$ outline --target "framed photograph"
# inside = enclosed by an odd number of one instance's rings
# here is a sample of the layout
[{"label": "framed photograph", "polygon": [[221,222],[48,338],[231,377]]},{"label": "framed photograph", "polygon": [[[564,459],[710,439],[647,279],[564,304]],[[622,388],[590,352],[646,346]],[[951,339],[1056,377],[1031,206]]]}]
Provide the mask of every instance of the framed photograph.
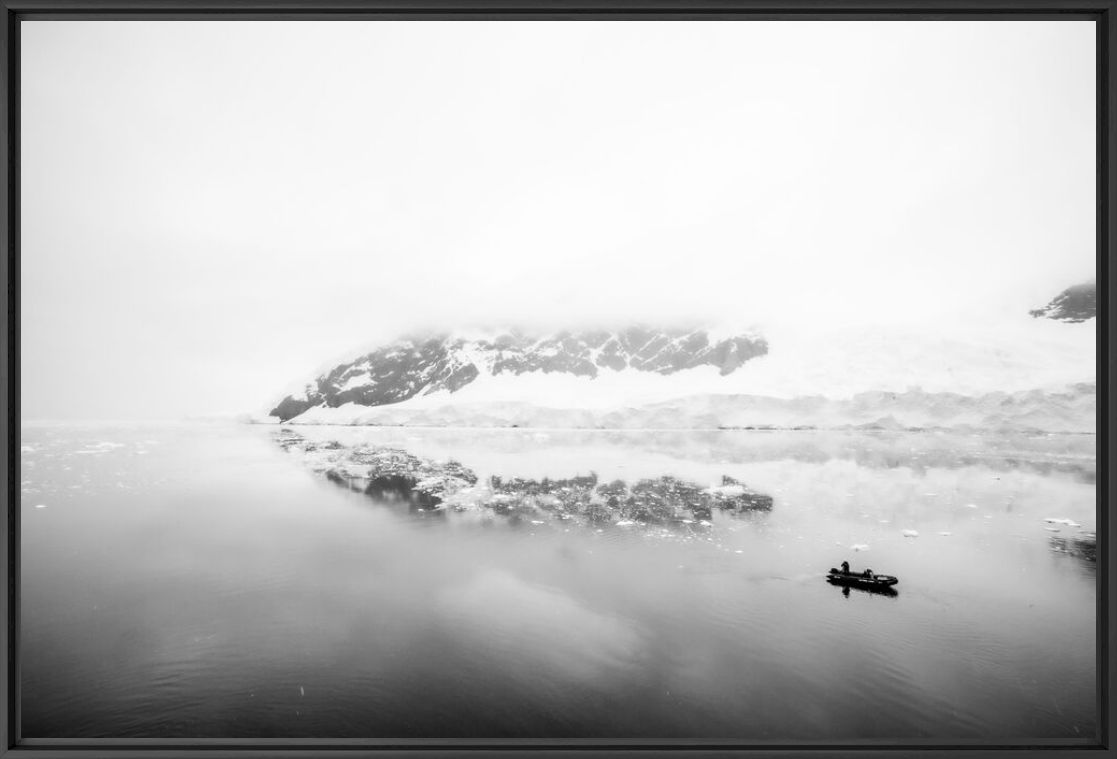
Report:
[{"label": "framed photograph", "polygon": [[1,753],[51,755],[442,755],[461,751],[912,754],[953,748],[977,755],[1108,748],[1111,708],[1107,330],[1111,237],[1113,3],[619,2],[88,2],[9,0],[5,4],[6,312],[6,713]]}]

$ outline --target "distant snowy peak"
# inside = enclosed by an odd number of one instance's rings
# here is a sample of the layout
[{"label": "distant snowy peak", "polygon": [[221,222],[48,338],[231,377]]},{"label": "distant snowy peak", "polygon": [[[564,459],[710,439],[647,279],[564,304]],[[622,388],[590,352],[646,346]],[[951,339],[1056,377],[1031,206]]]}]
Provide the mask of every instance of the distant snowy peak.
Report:
[{"label": "distant snowy peak", "polygon": [[1050,319],[1069,322],[1082,322],[1096,317],[1096,282],[1088,282],[1069,287],[1057,296],[1043,308],[1033,310],[1029,312],[1033,317]]},{"label": "distant snowy peak", "polygon": [[303,393],[284,397],[269,414],[285,421],[315,407],[336,407],[350,403],[368,407],[397,403],[419,396],[443,391],[454,393],[482,376],[516,375],[543,372],[595,379],[601,371],[617,372],[629,370],[664,375],[701,367],[714,367],[722,377],[735,371],[746,362],[769,352],[765,339],[752,334],[716,338],[704,330],[660,329],[639,326],[617,331],[567,331],[540,336],[511,331],[485,338],[446,334],[402,339],[335,367],[307,385]]}]

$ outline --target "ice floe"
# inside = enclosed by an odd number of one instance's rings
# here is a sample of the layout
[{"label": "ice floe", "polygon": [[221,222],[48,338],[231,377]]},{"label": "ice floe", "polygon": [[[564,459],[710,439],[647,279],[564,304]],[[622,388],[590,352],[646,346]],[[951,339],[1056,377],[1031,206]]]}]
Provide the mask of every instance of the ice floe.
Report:
[{"label": "ice floe", "polygon": [[738,484],[730,484],[721,486],[706,488],[703,492],[714,495],[735,496],[741,496],[746,492],[746,488]]}]

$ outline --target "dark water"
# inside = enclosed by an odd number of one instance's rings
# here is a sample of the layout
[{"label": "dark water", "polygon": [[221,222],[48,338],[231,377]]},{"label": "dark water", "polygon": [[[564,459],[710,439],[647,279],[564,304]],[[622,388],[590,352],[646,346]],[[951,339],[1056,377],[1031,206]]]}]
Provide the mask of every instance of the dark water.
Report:
[{"label": "dark water", "polygon": [[[930,434],[875,435],[809,432],[611,433],[420,430],[302,430],[308,436],[398,446],[424,457],[454,457],[484,476],[563,477],[595,470],[603,479],[673,476],[712,485],[729,475],[774,498],[772,511],[733,517],[715,513],[709,531],[683,534],[659,528],[561,528],[418,516],[335,486],[276,444],[266,426],[24,427],[22,463],[22,725],[24,737],[680,737],[814,740],[926,738],[943,741],[1015,741],[1039,738],[1092,739],[1095,725],[1095,564],[1072,547],[1095,524],[1094,439],[1087,437],[958,437]],[[830,587],[822,575],[842,560],[901,577],[896,598]]]}]

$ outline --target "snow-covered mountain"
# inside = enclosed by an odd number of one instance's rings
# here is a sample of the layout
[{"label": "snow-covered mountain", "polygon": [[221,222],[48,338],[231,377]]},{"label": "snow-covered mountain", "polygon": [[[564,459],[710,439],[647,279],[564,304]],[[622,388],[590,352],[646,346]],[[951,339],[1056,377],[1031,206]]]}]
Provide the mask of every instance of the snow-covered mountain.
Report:
[{"label": "snow-covered mountain", "polygon": [[371,408],[434,394],[453,394],[481,378],[507,378],[525,375],[563,375],[573,378],[597,379],[601,374],[652,373],[663,376],[707,366],[723,377],[739,369],[746,362],[767,352],[766,340],[753,334],[716,337],[703,330],[659,329],[637,326],[618,331],[561,332],[550,335],[527,335],[514,330],[480,338],[446,334],[401,339],[348,362],[343,362],[305,386],[302,393],[287,395],[269,413],[285,422],[313,408],[335,408],[349,404]]},{"label": "snow-covered mountain", "polygon": [[1035,318],[1044,318],[1069,322],[1082,322],[1096,317],[1096,305],[1097,301],[1096,286],[1094,280],[1069,287],[1054,298],[1043,308],[1033,310],[1029,313]]},{"label": "snow-covered mountain", "polygon": [[269,412],[273,420],[304,424],[599,428],[862,427],[870,429],[935,428],[1093,432],[1096,425],[1096,320],[1035,319],[1023,314],[997,325],[936,325],[934,329],[821,325],[807,331],[717,335],[704,330],[631,328],[624,330],[528,335],[512,332],[483,336],[458,334],[400,340],[334,366],[276,404]]}]

